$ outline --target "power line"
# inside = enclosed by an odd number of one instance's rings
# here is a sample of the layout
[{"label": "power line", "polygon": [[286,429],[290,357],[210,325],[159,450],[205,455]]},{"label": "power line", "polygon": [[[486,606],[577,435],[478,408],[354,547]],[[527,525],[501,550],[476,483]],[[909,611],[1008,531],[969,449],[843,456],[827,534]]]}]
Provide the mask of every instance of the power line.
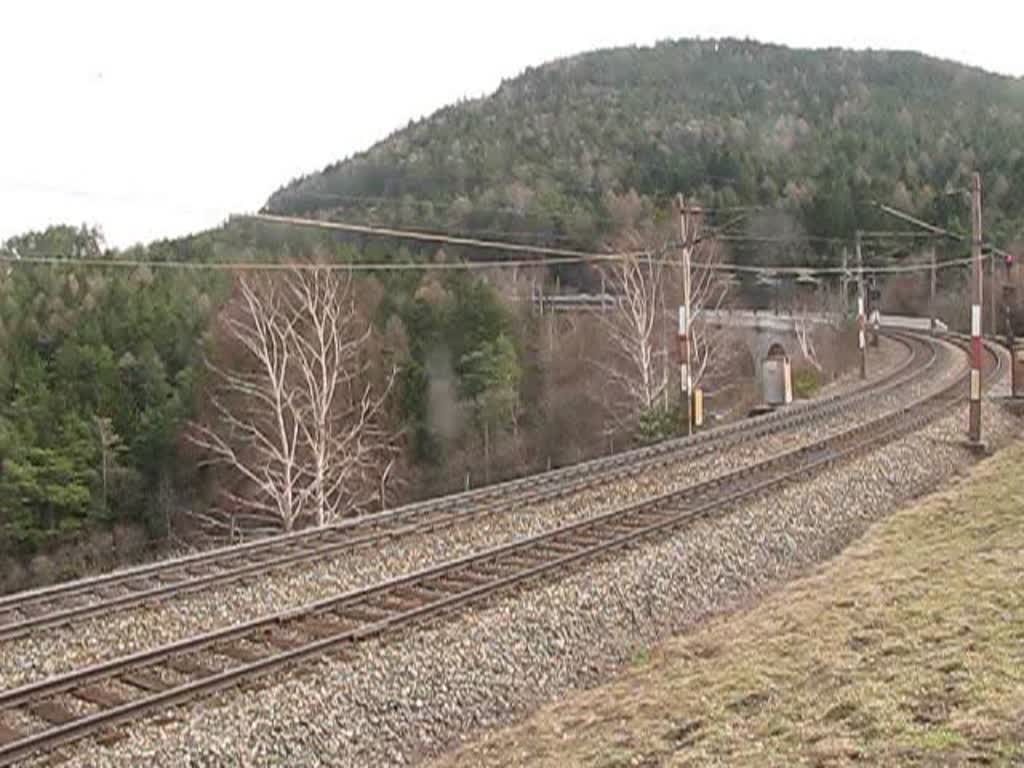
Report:
[{"label": "power line", "polygon": [[[429,224],[424,223],[403,221],[400,226],[405,229],[420,231],[455,237],[473,237],[485,235],[500,237],[529,237],[542,240],[552,240],[566,242],[579,242],[580,238],[566,234],[547,230],[516,230],[485,228],[461,228],[442,231],[436,229]],[[394,228],[400,225],[396,225],[376,220],[368,220],[362,223],[368,227],[383,228]]]},{"label": "power line", "polygon": [[[887,205],[875,202],[875,206],[884,212],[928,231],[937,236],[945,237],[963,243],[969,242],[968,235],[943,228],[915,217],[905,212]],[[990,242],[984,240],[982,247],[990,252],[1005,258],[1010,258],[1014,256],[1009,252],[996,246]]]},{"label": "power line", "polygon": [[[748,219],[750,213],[773,212],[791,217],[795,212],[784,207],[764,205],[736,205],[732,206],[694,206],[686,210],[707,215],[731,213],[740,213],[725,224],[707,227],[722,233],[716,239],[724,242],[764,244],[807,243],[829,245],[854,245],[852,238],[806,235],[772,235],[724,234],[729,230]],[[349,195],[313,191],[305,193],[315,197],[383,203],[394,206],[410,204],[414,206],[429,205],[444,208],[452,207],[456,201],[439,201],[421,198]],[[580,238],[559,232],[544,230],[507,230],[492,228],[469,228],[458,236],[489,235],[499,237],[530,237],[567,242],[578,242]],[[901,239],[920,240],[954,236],[945,231],[924,233],[911,231],[876,230],[862,232],[863,241]],[[520,209],[508,207],[480,207],[474,204],[472,211],[514,215],[521,217],[528,215]],[[432,226],[403,220],[400,226],[405,229],[430,230]],[[605,217],[591,217],[591,221],[598,224],[615,223],[612,219]],[[396,228],[393,224],[373,222],[366,225],[381,228]],[[545,213],[542,218],[555,221],[558,217]],[[451,230],[445,235],[453,236]]]},{"label": "power line", "polygon": [[[627,258],[642,258],[650,263],[675,264],[673,259],[650,257],[650,250],[615,253],[603,253],[467,237],[417,230],[410,230],[264,214],[255,214],[244,217],[276,224],[320,228],[373,236],[412,240],[446,245],[532,254],[543,258],[448,262],[340,262],[331,264],[292,262],[203,262],[176,260],[154,260],[111,258],[76,258],[59,255],[23,256],[0,254],[0,263],[12,264],[42,264],[65,267],[95,267],[235,271],[325,270],[363,272],[452,270],[477,270],[555,265],[617,262]],[[801,265],[762,266],[722,262],[702,262],[694,265],[715,271],[772,275],[838,275],[851,273],[850,269]],[[931,264],[904,265],[871,267],[863,271],[874,274],[907,273],[930,270]],[[971,259],[954,259],[935,264],[938,269],[968,264]],[[664,250],[680,247],[680,243],[670,242],[664,246]],[[706,239],[716,239],[714,233]],[[773,242],[769,237],[760,240]]]},{"label": "power line", "polygon": [[[746,243],[782,244],[789,243],[813,243],[839,245],[848,244],[853,244],[853,240],[842,237],[786,235],[773,236],[767,235],[728,235],[724,234],[715,236],[714,239],[725,242]],[[868,240],[883,241],[893,239],[910,239],[935,238],[939,235],[922,235],[915,233],[909,233],[895,232],[891,233],[877,232],[861,239]]]},{"label": "power line", "polygon": [[[854,274],[862,271],[866,274],[890,274],[909,273],[931,271],[931,263],[904,265],[881,266],[858,268],[798,266],[785,265],[775,266],[760,266],[710,262],[694,262],[693,266],[715,271],[763,274],[767,276],[790,275],[794,276],[811,275],[833,275]],[[970,265],[971,258],[965,258],[948,260],[936,263],[936,269]],[[658,260],[662,263],[677,263],[670,260]]]},{"label": "power line", "polygon": [[[311,226],[361,234],[408,239],[454,245],[533,253],[593,260],[618,260],[625,257],[643,255],[644,251],[620,254],[596,253],[567,249],[474,238],[467,238],[423,231],[370,226],[264,214],[256,214],[250,217],[262,221],[300,226]],[[723,235],[712,235],[704,239],[738,240],[746,242],[800,242],[808,238],[778,239]],[[913,271],[912,264],[899,267],[885,268],[891,271]],[[802,273],[813,268],[805,267],[792,267],[793,273]],[[825,238],[830,242],[841,243],[850,242],[841,239]],[[743,265],[745,270],[756,270],[762,268]],[[815,271],[826,273],[831,268],[824,268]],[[842,268],[834,268],[834,273],[843,273]],[[954,259],[950,264],[957,263]]]},{"label": "power line", "polygon": [[499,268],[540,267],[587,263],[600,260],[606,262],[621,260],[624,256],[615,254],[597,255],[591,258],[574,257],[485,261],[437,262],[340,262],[327,264],[310,262],[204,262],[177,260],[156,260],[105,258],[79,258],[57,255],[35,256],[12,256],[0,253],[0,263],[10,265],[45,265],[69,268],[82,267],[111,268],[148,268],[190,271],[212,270],[225,272],[242,271],[332,271],[355,272],[440,271],[467,271]]},{"label": "power line", "polygon": [[[243,217],[267,222],[323,228],[343,231],[352,233],[484,248],[529,252],[552,255],[595,258],[610,255],[579,250],[503,241],[489,240],[446,233],[432,232],[424,228],[410,229],[370,224],[356,224],[282,215],[257,213]],[[719,228],[709,227],[710,234],[704,238],[730,242],[751,243],[789,243],[812,242],[834,244],[852,244],[852,240],[836,237],[806,236],[767,236],[715,234],[716,229],[723,232],[738,223],[740,217]],[[892,235],[904,237],[915,233],[877,231],[871,233],[873,239],[885,239]],[[693,209],[707,212],[715,209]]]},{"label": "power line", "polygon": [[329,229],[351,233],[436,243],[443,245],[460,246],[496,250],[529,253],[564,258],[571,258],[583,260],[607,260],[629,255],[642,255],[642,251],[624,254],[597,253],[579,250],[493,240],[456,236],[420,230],[410,230],[345,223],[266,214],[251,214],[247,218],[273,223]]},{"label": "power line", "polygon": [[[35,256],[14,256],[0,253],[0,264],[15,266],[41,265],[68,268],[147,268],[188,271],[331,271],[354,272],[439,271],[460,271],[553,266],[566,264],[615,263],[630,257],[639,258],[651,264],[678,265],[678,260],[666,258],[651,258],[642,253],[625,254],[594,254],[588,257],[563,257],[490,261],[432,262],[340,262],[328,264],[309,262],[206,262],[175,260],[153,260],[85,257],[81,258],[57,255]],[[718,272],[761,274],[768,276],[836,275],[857,273],[855,268],[802,266],[798,265],[757,266],[725,262],[694,262],[692,266]],[[867,267],[862,270],[867,274],[906,273],[930,271],[931,264]],[[968,265],[970,258],[936,262],[937,269]]]},{"label": "power line", "polygon": [[935,235],[952,239],[961,242],[966,241],[966,237],[961,234],[954,233],[949,230],[927,222],[890,206],[876,202],[875,206],[880,210],[895,217],[928,231]]}]

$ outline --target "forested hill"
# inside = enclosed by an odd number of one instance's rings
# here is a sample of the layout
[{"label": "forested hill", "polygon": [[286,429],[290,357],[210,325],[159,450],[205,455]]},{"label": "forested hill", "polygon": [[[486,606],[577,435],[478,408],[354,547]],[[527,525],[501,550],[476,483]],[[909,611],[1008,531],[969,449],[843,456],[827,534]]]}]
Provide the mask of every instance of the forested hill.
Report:
[{"label": "forested hill", "polygon": [[966,185],[970,172],[978,168],[985,178],[987,232],[1004,240],[1020,237],[1024,223],[1024,81],[909,52],[799,50],[738,40],[706,41],[683,40],[645,48],[603,50],[544,64],[502,84],[492,96],[451,106],[400,131],[361,154],[290,183],[270,196],[267,210],[295,214],[325,214],[397,224],[413,224],[468,231],[539,232],[553,238],[593,243],[679,190],[709,205],[764,204],[792,210],[796,224],[812,235],[849,236],[853,229],[881,224],[869,201],[881,200],[916,211],[936,221],[967,227],[966,206],[948,190]]}]

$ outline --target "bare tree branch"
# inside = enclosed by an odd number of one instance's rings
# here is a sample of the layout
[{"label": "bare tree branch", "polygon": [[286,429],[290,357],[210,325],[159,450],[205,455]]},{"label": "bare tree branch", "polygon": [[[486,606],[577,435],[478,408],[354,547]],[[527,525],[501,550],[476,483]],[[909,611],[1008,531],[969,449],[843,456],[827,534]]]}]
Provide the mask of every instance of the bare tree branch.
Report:
[{"label": "bare tree branch", "polygon": [[244,352],[244,362],[231,367],[207,362],[218,386],[209,400],[210,418],[193,426],[188,437],[208,453],[210,461],[225,466],[239,484],[238,489],[220,487],[217,508],[196,516],[207,528],[236,531],[290,530],[306,524],[325,525],[344,515],[362,512],[379,497],[381,481],[394,454],[393,438],[383,426],[383,411],[395,378],[394,369],[378,387],[363,359],[373,332],[370,323],[362,319],[354,301],[350,276],[324,270],[296,270],[277,279],[240,277],[238,294],[222,320],[228,342]]},{"label": "bare tree branch", "polygon": [[618,245],[630,255],[601,269],[603,281],[614,302],[612,311],[599,310],[596,314],[613,351],[611,359],[597,362],[614,394],[618,406],[611,410],[620,428],[634,428],[642,414],[668,402],[671,391],[673,350],[675,346],[677,307],[683,304],[684,288],[683,249],[690,249],[690,262],[701,266],[692,268],[690,278],[690,319],[691,379],[695,387],[729,355],[729,345],[721,343],[721,331],[703,321],[706,311],[720,308],[726,296],[727,286],[708,265],[715,261],[716,254],[708,240],[696,246],[698,231],[684,244],[674,243],[662,233],[632,231]]}]

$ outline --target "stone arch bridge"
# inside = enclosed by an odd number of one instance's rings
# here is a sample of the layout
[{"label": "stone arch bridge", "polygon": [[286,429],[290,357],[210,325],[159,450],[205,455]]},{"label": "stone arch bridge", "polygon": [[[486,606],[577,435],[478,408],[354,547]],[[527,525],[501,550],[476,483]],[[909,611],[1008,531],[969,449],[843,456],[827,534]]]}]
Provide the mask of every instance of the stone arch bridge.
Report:
[{"label": "stone arch bridge", "polygon": [[721,309],[702,311],[701,318],[706,324],[729,329],[734,337],[742,341],[750,352],[758,389],[765,403],[772,406],[787,404],[792,400],[791,367],[793,362],[804,362],[808,349],[805,345],[810,338],[820,335],[820,330],[837,331],[840,323],[838,316],[818,313],[776,314],[768,311]]},{"label": "stone arch bridge", "polygon": [[[790,369],[793,362],[802,363],[805,359],[804,348],[800,340],[823,329],[838,330],[840,320],[837,316],[820,313],[778,314],[765,310],[718,309],[701,311],[699,320],[717,327],[728,328],[733,335],[743,341],[750,354],[757,386],[765,403],[772,406],[788,403],[791,399]],[[576,294],[534,295],[533,302],[543,312],[572,312],[612,310],[620,301],[614,294]]]}]

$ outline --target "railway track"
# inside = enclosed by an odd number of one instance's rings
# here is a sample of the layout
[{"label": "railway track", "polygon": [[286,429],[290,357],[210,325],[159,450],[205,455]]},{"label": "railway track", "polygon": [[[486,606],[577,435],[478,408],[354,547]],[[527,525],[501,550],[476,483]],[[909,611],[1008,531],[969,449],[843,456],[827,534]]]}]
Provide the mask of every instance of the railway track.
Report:
[{"label": "railway track", "polygon": [[[0,765],[6,765],[44,749],[50,749],[112,726],[207,695],[325,653],[344,653],[367,639],[423,620],[445,615],[547,575],[677,529],[701,518],[726,511],[737,503],[811,475],[848,458],[902,436],[947,412],[963,390],[963,376],[954,382],[900,409],[807,445],[771,457],[699,484],[627,505],[594,517],[328,599],[61,675],[0,694]],[[1001,357],[990,349],[985,380],[1000,368]]]},{"label": "railway track", "polygon": [[911,381],[926,375],[935,362],[935,349],[912,335],[891,332],[889,336],[909,349],[903,362],[881,377],[864,383],[850,392],[821,399],[689,437],[471,491],[422,502],[330,526],[218,549],[0,598],[0,642],[16,639],[40,630],[212,588],[338,554],[346,550],[374,545],[414,533],[428,533],[475,518],[559,499],[584,490],[634,476],[671,462],[690,461],[741,443],[802,428],[843,413],[862,402],[903,388]]}]

